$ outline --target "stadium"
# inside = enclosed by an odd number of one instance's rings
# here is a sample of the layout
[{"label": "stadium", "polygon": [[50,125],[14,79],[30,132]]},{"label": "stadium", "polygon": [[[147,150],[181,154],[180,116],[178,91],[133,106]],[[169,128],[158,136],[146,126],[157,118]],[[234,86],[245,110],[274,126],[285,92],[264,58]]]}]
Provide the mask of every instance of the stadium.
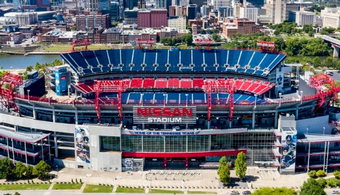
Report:
[{"label": "stadium", "polygon": [[273,43],[261,41],[257,50],[199,48],[193,49],[151,49],[141,48],[86,51],[76,51],[60,54],[65,64],[55,68],[48,74],[29,73],[26,80],[22,80],[21,76],[8,73],[1,77],[1,101],[3,110],[0,115],[0,156],[33,165],[43,159],[58,167],[66,167],[110,171],[135,171],[153,169],[191,169],[217,168],[220,156],[227,156],[232,163],[239,152],[246,153],[248,166],[275,167],[282,173],[292,173],[314,169],[333,170],[340,166],[340,141],[336,127],[340,109],[331,106],[336,101],[339,89],[332,78],[326,74],[315,75],[307,71],[302,75],[300,65],[283,63],[286,55],[276,51]]}]

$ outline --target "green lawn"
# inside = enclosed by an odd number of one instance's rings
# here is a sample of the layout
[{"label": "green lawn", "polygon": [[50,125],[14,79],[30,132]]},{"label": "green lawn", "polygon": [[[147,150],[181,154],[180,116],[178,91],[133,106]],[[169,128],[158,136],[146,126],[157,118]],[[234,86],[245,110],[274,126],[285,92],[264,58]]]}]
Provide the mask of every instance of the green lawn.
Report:
[{"label": "green lawn", "polygon": [[82,186],[82,184],[54,184],[53,186],[53,190],[57,190],[72,189],[80,189]]},{"label": "green lawn", "polygon": [[184,192],[183,191],[175,190],[169,190],[155,189],[150,189],[149,193],[167,193],[176,194],[174,193],[179,194],[183,194]]},{"label": "green lawn", "polygon": [[5,190],[47,190],[50,186],[50,184],[10,184],[6,185],[2,184],[4,185],[0,185],[0,191]]},{"label": "green lawn", "polygon": [[218,194],[215,192],[201,191],[200,191],[188,191],[188,194]]},{"label": "green lawn", "polygon": [[[71,49],[71,45],[54,45],[47,47],[43,50],[50,52],[59,52],[70,51]],[[110,48],[106,45],[89,45],[88,48],[88,50],[95,50],[104,49],[108,49]]]},{"label": "green lawn", "polygon": [[145,189],[141,188],[129,188],[117,187],[116,193],[145,193]]},{"label": "green lawn", "polygon": [[83,193],[111,193],[113,191],[113,187],[111,186],[94,185],[86,185],[84,190]]}]

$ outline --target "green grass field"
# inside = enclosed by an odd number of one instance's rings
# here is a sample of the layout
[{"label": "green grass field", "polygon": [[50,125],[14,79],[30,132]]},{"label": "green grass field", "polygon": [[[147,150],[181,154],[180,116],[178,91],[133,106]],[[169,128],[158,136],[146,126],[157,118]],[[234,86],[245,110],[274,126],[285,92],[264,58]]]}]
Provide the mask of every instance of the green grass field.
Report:
[{"label": "green grass field", "polygon": [[4,185],[0,185],[0,191],[5,190],[47,190],[50,186],[50,184],[10,184],[6,185],[2,184]]},{"label": "green grass field", "polygon": [[200,191],[188,191],[188,194],[218,194],[215,192],[201,191]]},{"label": "green grass field", "polygon": [[80,189],[82,186],[82,184],[54,184],[53,186],[53,190],[59,190],[74,189]]},{"label": "green grass field", "polygon": [[113,191],[113,187],[111,186],[94,185],[86,185],[83,191],[83,193],[111,193]]},{"label": "green grass field", "polygon": [[164,193],[179,194],[183,194],[184,192],[183,191],[175,190],[169,190],[155,189],[150,189],[149,193]]},{"label": "green grass field", "polygon": [[[44,50],[48,52],[61,52],[70,51],[71,49],[71,45],[51,45],[53,46],[46,47]],[[104,49],[108,49],[110,48],[106,45],[89,45],[88,48],[88,50],[97,50]]]},{"label": "green grass field", "polygon": [[129,188],[117,187],[116,193],[145,193],[145,189],[141,188]]}]

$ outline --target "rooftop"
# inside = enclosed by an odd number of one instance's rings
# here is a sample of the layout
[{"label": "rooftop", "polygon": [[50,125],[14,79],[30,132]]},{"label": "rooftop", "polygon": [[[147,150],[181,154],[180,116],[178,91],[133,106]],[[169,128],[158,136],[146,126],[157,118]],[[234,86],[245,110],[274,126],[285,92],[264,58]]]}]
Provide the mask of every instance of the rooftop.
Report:
[{"label": "rooftop", "polygon": [[9,137],[15,140],[16,140],[24,142],[35,143],[45,138],[51,134],[36,133],[38,134],[29,133],[17,132],[8,128],[2,127],[0,127],[0,135],[5,137]]}]

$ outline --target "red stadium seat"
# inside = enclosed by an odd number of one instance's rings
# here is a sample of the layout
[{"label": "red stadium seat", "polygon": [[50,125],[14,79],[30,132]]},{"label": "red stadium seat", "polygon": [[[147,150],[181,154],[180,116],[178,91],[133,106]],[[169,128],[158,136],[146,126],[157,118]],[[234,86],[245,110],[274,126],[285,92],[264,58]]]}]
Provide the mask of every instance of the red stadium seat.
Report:
[{"label": "red stadium seat", "polygon": [[177,78],[170,78],[168,81],[168,88],[179,88],[180,84],[179,86],[179,79]]},{"label": "red stadium seat", "polygon": [[153,78],[145,78],[143,84],[143,88],[154,88],[155,84],[155,79]]},{"label": "red stadium seat", "polygon": [[193,81],[193,88],[202,88],[204,84],[204,80],[201,78],[194,78]]},{"label": "red stadium seat", "polygon": [[140,78],[134,78],[131,80],[130,87],[131,88],[142,88],[143,80]]},{"label": "red stadium seat", "polygon": [[168,87],[167,83],[168,85],[168,81],[164,78],[159,78],[155,80],[155,88],[167,88]]},{"label": "red stadium seat", "polygon": [[181,79],[180,82],[180,88],[192,88],[192,80],[190,79]]}]

